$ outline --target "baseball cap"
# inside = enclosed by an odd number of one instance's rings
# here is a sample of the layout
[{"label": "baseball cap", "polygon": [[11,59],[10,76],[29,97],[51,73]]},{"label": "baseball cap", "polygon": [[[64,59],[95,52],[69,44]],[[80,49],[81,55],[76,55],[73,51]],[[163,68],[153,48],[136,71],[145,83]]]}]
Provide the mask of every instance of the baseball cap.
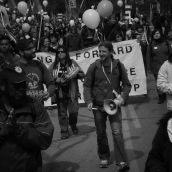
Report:
[{"label": "baseball cap", "polygon": [[[24,51],[25,50],[29,50],[27,49],[33,48],[34,45],[32,39],[21,39],[17,42],[17,46],[18,50]],[[32,46],[32,47],[31,48],[31,46]]]},{"label": "baseball cap", "polygon": [[3,80],[7,80],[15,84],[22,83],[20,82],[25,82],[26,80],[26,75],[25,73],[20,66],[9,66],[5,68],[0,72],[0,78],[1,82]]}]

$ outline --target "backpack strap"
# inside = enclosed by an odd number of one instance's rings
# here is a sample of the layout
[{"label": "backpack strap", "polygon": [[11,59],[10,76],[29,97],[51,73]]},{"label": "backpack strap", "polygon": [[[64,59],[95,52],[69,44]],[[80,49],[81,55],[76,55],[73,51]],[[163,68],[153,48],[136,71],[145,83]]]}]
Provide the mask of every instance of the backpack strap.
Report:
[{"label": "backpack strap", "polygon": [[34,100],[31,100],[30,105],[31,110],[31,114],[33,122],[35,122],[36,118],[36,113],[37,115],[36,108],[34,102]]}]

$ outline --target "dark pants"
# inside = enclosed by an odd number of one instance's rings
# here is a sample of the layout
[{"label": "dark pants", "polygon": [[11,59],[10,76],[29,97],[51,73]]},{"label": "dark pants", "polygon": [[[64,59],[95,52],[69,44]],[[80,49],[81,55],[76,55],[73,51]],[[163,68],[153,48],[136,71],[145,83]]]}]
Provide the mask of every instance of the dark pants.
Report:
[{"label": "dark pants", "polygon": [[[61,98],[57,100],[57,104],[58,116],[59,123],[61,130],[61,135],[65,135],[68,134],[69,126],[69,125],[72,126],[76,126],[77,122],[78,112],[78,108],[76,108],[75,106],[77,105],[77,107],[78,107],[78,102],[77,101],[75,102],[71,102],[68,97],[64,98]],[[69,114],[69,119],[68,116],[68,112]]]},{"label": "dark pants", "polygon": [[96,128],[97,136],[98,154],[100,159],[109,159],[110,157],[110,153],[107,135],[106,130],[106,123],[107,117],[109,118],[113,139],[114,149],[114,153],[116,161],[116,163],[123,162],[127,162],[127,158],[126,153],[124,148],[124,144],[122,132],[122,124],[121,113],[120,108],[116,115],[111,116],[104,112],[99,110],[93,111],[94,115],[94,117]]}]

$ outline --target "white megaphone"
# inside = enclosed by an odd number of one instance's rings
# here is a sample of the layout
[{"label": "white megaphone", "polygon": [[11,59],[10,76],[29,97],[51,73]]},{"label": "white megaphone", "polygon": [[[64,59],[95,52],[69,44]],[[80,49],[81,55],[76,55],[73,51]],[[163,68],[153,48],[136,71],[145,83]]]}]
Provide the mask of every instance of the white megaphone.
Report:
[{"label": "white megaphone", "polygon": [[118,107],[114,101],[115,100],[110,99],[106,99],[105,101],[104,99],[104,103],[103,106],[106,113],[110,115],[115,115],[117,113]]}]

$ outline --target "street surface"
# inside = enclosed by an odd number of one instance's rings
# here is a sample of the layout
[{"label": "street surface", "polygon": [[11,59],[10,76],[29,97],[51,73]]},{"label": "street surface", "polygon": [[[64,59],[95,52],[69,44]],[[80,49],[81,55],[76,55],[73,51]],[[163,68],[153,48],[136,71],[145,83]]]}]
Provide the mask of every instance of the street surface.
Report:
[{"label": "street surface", "polygon": [[[70,138],[65,140],[60,140],[60,131],[58,121],[57,113],[56,109],[48,111],[55,127],[54,137],[53,138],[52,144],[47,150],[42,152],[43,160],[44,164],[43,168],[43,172],[109,172],[117,172],[115,165],[115,161],[113,153],[113,143],[110,129],[109,122],[107,122],[107,131],[111,153],[110,165],[109,168],[101,169],[99,167],[99,159],[97,155],[96,135],[94,121],[92,113],[88,111],[86,107],[81,107],[79,111],[79,115],[78,122],[79,131],[78,135],[73,135],[70,129]],[[166,111],[166,103],[162,104],[157,104],[157,96],[155,82],[153,76],[149,74],[147,79],[148,85],[148,97],[142,96],[135,98],[131,98],[128,105],[122,108],[123,122],[123,131],[125,146],[127,152],[130,165],[130,172],[143,172],[146,159],[149,151],[151,147],[151,143],[157,128],[157,123]]]}]

